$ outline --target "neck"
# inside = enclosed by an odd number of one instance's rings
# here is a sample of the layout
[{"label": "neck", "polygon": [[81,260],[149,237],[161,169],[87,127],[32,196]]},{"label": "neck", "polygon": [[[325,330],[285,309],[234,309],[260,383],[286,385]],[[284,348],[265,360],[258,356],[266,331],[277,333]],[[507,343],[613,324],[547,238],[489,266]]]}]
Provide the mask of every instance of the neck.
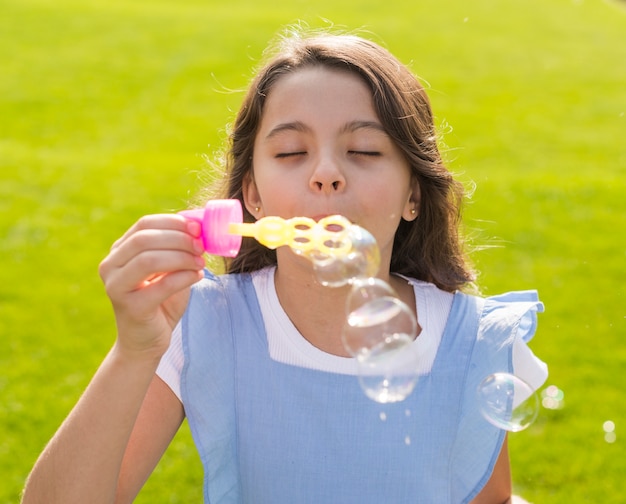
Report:
[{"label": "neck", "polygon": [[341,334],[346,318],[345,307],[347,295],[349,291],[348,287],[333,288],[322,286],[315,277],[311,269],[308,274],[294,274],[290,271],[285,271],[286,268],[278,267],[275,276],[275,283],[277,295],[282,307],[302,336],[319,349],[328,353],[341,356],[348,356],[341,342]]},{"label": "neck", "polygon": [[[323,351],[335,355],[349,357],[349,353],[345,349],[341,340],[342,331],[347,319],[346,306],[347,297],[350,291],[350,286],[334,287],[327,287],[320,284],[316,277],[311,264],[308,260],[288,252],[292,255],[281,259],[280,254],[275,276],[275,283],[277,295],[282,307],[302,336],[313,345]],[[390,277],[387,269],[387,274],[378,277],[387,282],[392,282],[392,286],[397,290],[401,298],[411,306],[415,306],[415,302],[409,285],[395,277]],[[409,287],[409,291],[403,287]]]}]

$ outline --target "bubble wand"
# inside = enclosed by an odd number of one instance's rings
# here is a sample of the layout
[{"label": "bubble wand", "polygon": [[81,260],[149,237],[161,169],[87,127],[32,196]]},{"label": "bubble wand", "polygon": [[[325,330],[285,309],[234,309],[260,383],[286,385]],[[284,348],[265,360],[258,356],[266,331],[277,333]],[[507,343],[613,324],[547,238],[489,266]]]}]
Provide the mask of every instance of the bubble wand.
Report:
[{"label": "bubble wand", "polygon": [[353,249],[353,244],[350,238],[350,231],[353,226],[348,219],[339,215],[333,215],[322,219],[318,222],[308,217],[295,217],[287,220],[276,216],[264,217],[253,223],[244,223],[241,204],[237,199],[228,200],[212,200],[202,209],[186,210],[179,213],[185,217],[201,224],[201,236],[206,253],[228,257],[235,257],[239,252],[243,237],[253,237],[261,244],[271,249],[287,245],[295,252],[304,255],[312,253],[336,257],[346,257]]}]

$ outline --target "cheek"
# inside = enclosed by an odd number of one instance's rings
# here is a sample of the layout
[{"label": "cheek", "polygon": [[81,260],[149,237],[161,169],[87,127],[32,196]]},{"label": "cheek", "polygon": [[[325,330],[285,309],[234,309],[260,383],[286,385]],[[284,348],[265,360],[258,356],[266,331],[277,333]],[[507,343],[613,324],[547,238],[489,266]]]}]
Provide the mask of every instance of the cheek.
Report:
[{"label": "cheek", "polygon": [[294,184],[289,181],[289,177],[283,176],[279,176],[266,172],[256,179],[256,186],[265,215],[274,215],[285,218],[293,217],[299,206],[301,206],[301,191],[298,191]]},{"label": "cheek", "polygon": [[253,167],[254,179],[259,191],[262,196],[275,190],[277,186],[281,186],[281,178],[278,173],[271,169],[271,166],[261,160],[256,160],[255,158]]},{"label": "cheek", "polygon": [[380,212],[384,212],[388,214],[394,214],[401,215],[411,195],[411,190],[408,178],[406,180],[397,178],[394,179],[388,178],[370,183],[363,189],[367,192],[367,197],[373,201]]},{"label": "cheek", "polygon": [[368,201],[367,205],[369,216],[368,221],[372,222],[381,241],[392,241],[403,215],[404,210],[410,197],[410,189],[402,190],[398,188],[385,187],[386,184],[372,184],[373,188],[368,188],[366,197]]}]

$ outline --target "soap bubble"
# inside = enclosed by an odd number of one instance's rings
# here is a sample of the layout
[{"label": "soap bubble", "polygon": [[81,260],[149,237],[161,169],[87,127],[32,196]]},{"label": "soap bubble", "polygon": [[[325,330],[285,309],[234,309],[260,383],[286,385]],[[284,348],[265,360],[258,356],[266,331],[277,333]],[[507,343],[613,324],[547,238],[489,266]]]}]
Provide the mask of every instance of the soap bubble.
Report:
[{"label": "soap bubble", "polygon": [[293,249],[298,253],[304,255],[312,261],[317,280],[323,285],[329,287],[340,287],[352,283],[357,279],[374,276],[378,271],[380,263],[380,253],[375,239],[368,231],[355,225],[351,225],[347,230],[334,230],[325,228],[325,239],[321,247],[306,249]]},{"label": "soap bubble", "polygon": [[368,398],[380,403],[392,403],[404,400],[414,389],[418,380],[418,354],[414,344],[414,335],[397,333],[388,336],[375,347],[362,350],[356,357],[358,368],[360,385]]},{"label": "soap bubble", "polygon": [[517,432],[525,429],[533,423],[538,413],[539,401],[537,395],[531,386],[518,377],[508,373],[494,373],[485,378],[480,384],[477,391],[479,408],[484,418],[496,427],[512,432]]},{"label": "soap bubble", "polygon": [[318,281],[325,287],[340,287],[346,285],[350,282],[346,265],[342,259],[329,255],[316,252],[307,255],[313,261],[313,270]]},{"label": "soap bubble", "polygon": [[412,342],[417,332],[417,323],[412,311],[406,304],[399,299],[391,287],[385,282],[379,279],[368,278],[363,280],[355,281],[347,300],[347,310],[348,314],[342,335],[342,339],[344,346],[348,352],[355,356],[361,355],[365,351],[371,352],[376,348],[378,358],[388,346],[395,347],[398,343],[393,339],[395,335],[406,335]]},{"label": "soap bubble", "polygon": [[613,443],[616,441],[615,424],[612,420],[608,420],[603,423],[604,438],[607,443]]},{"label": "soap bubble", "polygon": [[370,277],[374,277],[378,272],[380,264],[380,252],[375,238],[366,230],[353,224],[350,229],[347,237],[350,241],[352,245],[350,251],[342,260],[346,268],[347,277],[351,284],[355,280]]},{"label": "soap bubble", "polygon": [[562,409],[564,406],[564,392],[555,385],[550,385],[544,389],[541,393],[542,400],[541,403],[544,408],[554,410]]}]

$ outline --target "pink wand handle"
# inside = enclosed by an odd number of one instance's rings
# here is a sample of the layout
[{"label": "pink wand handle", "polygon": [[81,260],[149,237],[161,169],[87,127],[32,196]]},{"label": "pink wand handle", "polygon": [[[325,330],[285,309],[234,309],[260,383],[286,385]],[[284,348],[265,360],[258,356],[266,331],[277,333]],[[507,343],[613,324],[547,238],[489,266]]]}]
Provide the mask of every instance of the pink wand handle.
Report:
[{"label": "pink wand handle", "polygon": [[205,251],[210,254],[226,257],[235,257],[239,252],[242,240],[242,236],[229,233],[229,224],[234,223],[238,224],[243,222],[243,214],[241,205],[238,199],[224,199],[222,200],[213,200],[208,202],[204,209],[199,209],[187,210],[179,212],[183,216],[188,219],[197,221],[201,226],[201,235]]}]

